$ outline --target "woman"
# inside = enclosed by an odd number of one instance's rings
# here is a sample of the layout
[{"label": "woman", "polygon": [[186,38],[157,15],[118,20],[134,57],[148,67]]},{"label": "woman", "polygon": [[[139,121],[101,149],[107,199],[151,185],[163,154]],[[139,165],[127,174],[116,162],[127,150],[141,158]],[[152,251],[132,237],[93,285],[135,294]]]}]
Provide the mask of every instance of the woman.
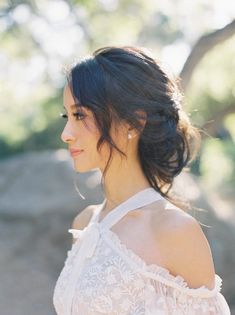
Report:
[{"label": "woman", "polygon": [[53,301],[58,315],[96,315],[100,314],[119,315],[184,315],[229,315],[230,311],[227,302],[221,293],[222,279],[215,273],[212,255],[208,242],[197,220],[180,208],[170,195],[173,180],[195,156],[200,138],[198,130],[192,126],[186,114],[181,108],[180,97],[176,82],[165,72],[158,61],[140,47],[106,47],[96,50],[93,54],[74,64],[68,72],[68,83],[64,89],[64,107],[67,112],[61,115],[68,120],[60,138],[67,144],[73,158],[75,170],[79,172],[86,172],[98,167],[102,173],[105,198],[102,204],[89,206],[76,216],[69,231],[73,234],[74,242],[56,284]]}]

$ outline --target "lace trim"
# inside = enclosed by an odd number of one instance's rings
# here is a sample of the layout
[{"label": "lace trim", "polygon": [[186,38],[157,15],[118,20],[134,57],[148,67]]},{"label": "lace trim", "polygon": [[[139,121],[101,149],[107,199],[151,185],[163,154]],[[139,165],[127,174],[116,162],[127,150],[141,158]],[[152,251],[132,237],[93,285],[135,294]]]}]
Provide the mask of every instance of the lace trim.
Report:
[{"label": "lace trim", "polygon": [[[104,235],[106,240],[112,248],[117,249],[122,257],[124,253],[124,256],[129,263],[130,261],[134,262],[140,273],[145,274],[145,276],[159,281],[164,284],[175,288],[182,292],[192,296],[208,298],[214,296],[221,291],[222,285],[222,279],[219,275],[215,274],[215,285],[213,289],[210,289],[203,285],[197,288],[190,288],[188,284],[184,278],[179,275],[175,276],[171,274],[169,270],[163,267],[156,264],[148,264],[139,256],[133,251],[123,244],[120,239],[116,233],[109,229],[102,229],[100,234]],[[82,239],[83,230],[69,229],[68,231],[73,234],[73,238]],[[71,255],[71,249],[67,254]],[[78,242],[76,242],[71,246],[73,247]]]},{"label": "lace trim", "polygon": [[127,258],[132,260],[139,268],[139,271],[149,277],[159,281],[166,285],[173,287],[184,293],[194,296],[207,298],[214,296],[221,291],[222,285],[222,281],[223,281],[219,275],[215,274],[215,285],[213,289],[210,289],[203,285],[197,288],[190,288],[188,284],[183,277],[179,275],[175,276],[171,274],[169,270],[161,266],[154,264],[146,264],[146,262],[130,249],[126,247],[126,245],[122,243],[120,239],[116,233],[109,229],[106,229],[104,234],[108,235],[105,238],[108,242],[113,248],[113,244],[115,244],[121,255],[123,253]]}]

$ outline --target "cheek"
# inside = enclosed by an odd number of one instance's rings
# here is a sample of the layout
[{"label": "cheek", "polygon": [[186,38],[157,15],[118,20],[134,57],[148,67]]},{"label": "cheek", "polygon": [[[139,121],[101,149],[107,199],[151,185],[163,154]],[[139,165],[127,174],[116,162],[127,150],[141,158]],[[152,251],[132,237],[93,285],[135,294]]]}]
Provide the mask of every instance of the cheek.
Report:
[{"label": "cheek", "polygon": [[86,121],[79,121],[75,123],[73,127],[76,134],[78,141],[80,138],[82,142],[91,143],[93,143],[94,142],[96,137],[97,137],[97,133],[96,129],[91,121],[89,121],[89,119],[84,120]]},{"label": "cheek", "polygon": [[82,143],[84,146],[84,150],[87,149],[87,152],[89,152],[90,157],[97,158],[97,154],[99,154],[96,147],[97,147],[97,143],[100,137],[100,136],[97,129],[96,129],[92,123],[85,123],[87,124],[83,124],[83,125],[78,132],[78,137],[77,135],[78,140],[80,137],[81,141],[81,145]]},{"label": "cheek", "polygon": [[[128,140],[123,133],[119,130],[120,131],[115,131],[112,129],[110,133],[110,135],[114,144],[123,152],[126,153],[127,151],[127,144]],[[107,163],[109,158],[110,152],[110,147],[108,143],[106,142],[101,146],[100,158],[102,161],[103,162]],[[121,156],[119,152],[114,148],[113,149],[112,155],[114,160],[119,159],[120,159]]]},{"label": "cheek", "polygon": [[126,152],[127,149],[128,139],[126,135],[126,131],[124,127],[121,125],[115,128],[117,129],[112,128],[111,131],[111,136],[113,140],[113,141],[116,145],[121,151]]}]

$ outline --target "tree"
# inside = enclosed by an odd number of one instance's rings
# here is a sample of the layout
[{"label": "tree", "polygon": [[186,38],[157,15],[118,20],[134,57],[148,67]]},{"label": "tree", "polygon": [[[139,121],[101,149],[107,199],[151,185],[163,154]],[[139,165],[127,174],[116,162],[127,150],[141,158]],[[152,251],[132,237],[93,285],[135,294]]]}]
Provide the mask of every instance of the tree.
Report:
[{"label": "tree", "polygon": [[203,36],[199,38],[199,39],[193,47],[180,73],[181,80],[181,84],[184,91],[186,91],[192,77],[194,71],[197,66],[205,55],[218,44],[221,44],[235,34],[235,20],[234,20],[228,24],[224,27]]}]

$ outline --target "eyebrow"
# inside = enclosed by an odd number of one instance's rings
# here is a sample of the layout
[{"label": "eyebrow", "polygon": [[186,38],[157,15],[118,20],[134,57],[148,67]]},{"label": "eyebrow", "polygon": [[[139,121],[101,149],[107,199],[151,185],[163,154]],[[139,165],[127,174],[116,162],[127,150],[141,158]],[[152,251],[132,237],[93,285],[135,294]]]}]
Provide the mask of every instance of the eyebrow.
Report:
[{"label": "eyebrow", "polygon": [[[77,109],[78,104],[73,104],[69,106],[71,109]],[[68,110],[64,107],[66,106],[63,106],[65,110]],[[79,106],[81,107],[80,104]]]}]

